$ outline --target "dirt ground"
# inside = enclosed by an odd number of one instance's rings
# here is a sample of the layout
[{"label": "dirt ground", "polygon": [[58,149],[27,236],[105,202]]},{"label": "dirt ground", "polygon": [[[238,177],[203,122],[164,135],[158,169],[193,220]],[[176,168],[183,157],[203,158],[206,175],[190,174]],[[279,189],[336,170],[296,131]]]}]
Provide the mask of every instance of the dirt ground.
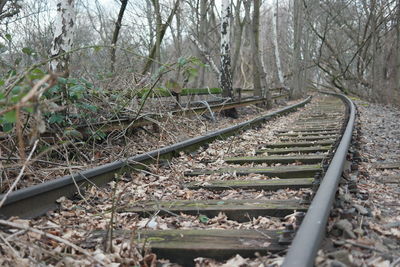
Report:
[{"label": "dirt ground", "polygon": [[[340,187],[335,209],[331,212],[331,217],[327,228],[328,234],[325,240],[316,260],[316,266],[374,266],[385,267],[400,266],[400,172],[399,168],[400,162],[400,110],[395,108],[366,102],[354,98],[358,111],[356,132],[357,136],[352,148],[354,155],[352,168],[346,171],[343,181]],[[397,163],[393,166],[385,165],[387,163]],[[387,168],[397,166],[397,169]]]}]

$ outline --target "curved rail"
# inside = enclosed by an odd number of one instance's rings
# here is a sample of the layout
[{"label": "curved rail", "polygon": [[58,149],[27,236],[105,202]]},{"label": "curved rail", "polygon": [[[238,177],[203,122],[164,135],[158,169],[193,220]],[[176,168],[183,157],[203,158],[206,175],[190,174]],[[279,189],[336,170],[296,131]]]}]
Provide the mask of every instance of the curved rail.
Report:
[{"label": "curved rail", "polygon": [[346,103],[349,108],[349,117],[346,128],[339,145],[328,169],[310,206],[308,211],[297,233],[285,258],[282,266],[289,267],[313,266],[315,257],[320,246],[323,237],[325,233],[325,229],[333,201],[338,187],[346,157],[351,140],[355,119],[355,109],[354,105],[350,99],[343,95],[337,95]]},{"label": "curved rail", "polygon": [[[234,134],[239,131],[258,125],[275,117],[287,113],[307,104],[312,99],[309,97],[301,102],[251,120],[246,121],[233,126],[210,133],[203,136],[197,137],[172,145],[122,160],[120,160],[71,175],[65,176],[51,181],[15,191],[9,195],[0,210],[0,216],[6,217],[15,216],[19,216],[23,218],[30,218],[39,216],[52,209],[57,206],[56,200],[62,196],[71,197],[77,190],[77,188],[88,184],[102,185],[114,179],[115,175],[128,170],[142,169],[144,164],[158,161],[161,158],[170,158],[179,154],[180,151],[192,151],[203,145],[212,141],[218,138],[223,138]],[[1,200],[5,195],[0,195]]]}]

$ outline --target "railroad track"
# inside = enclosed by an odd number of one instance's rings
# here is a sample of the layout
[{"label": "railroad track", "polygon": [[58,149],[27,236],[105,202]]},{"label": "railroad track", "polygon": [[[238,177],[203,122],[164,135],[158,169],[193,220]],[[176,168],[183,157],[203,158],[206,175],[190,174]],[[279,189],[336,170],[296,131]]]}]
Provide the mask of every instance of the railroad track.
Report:
[{"label": "railroad track", "polygon": [[[131,181],[121,191],[116,205],[115,188],[109,187],[108,196],[114,196],[106,206],[116,216],[134,216],[136,221],[146,217],[146,226],[157,225],[156,217],[174,217],[179,221],[163,230],[129,230],[120,226],[90,232],[83,243],[85,247],[94,247],[108,239],[132,239],[133,234],[135,242],[149,248],[161,258],[166,258],[186,266],[192,266],[194,258],[203,257],[224,260],[238,254],[244,257],[254,257],[254,253],[283,255],[287,252],[283,266],[311,266],[320,244],[350,143],[354,121],[354,108],[350,100],[343,96],[321,96],[307,107],[301,117],[292,124],[274,132],[270,142],[263,141],[261,145],[245,146],[242,154],[233,148],[234,155],[221,159],[215,150],[216,158],[198,159],[194,165],[197,169],[187,165],[188,157],[181,156],[180,151],[194,151],[212,140],[231,135],[293,110],[307,103],[310,99],[277,112],[223,130],[129,159],[116,162],[74,175],[12,193],[6,201],[0,212],[5,217],[16,215],[24,217],[35,217],[57,206],[55,200],[64,195],[69,196],[73,195],[78,184],[83,189],[88,183],[105,184],[116,176],[124,176],[133,169],[142,173],[142,180],[146,175],[165,182],[165,173],[175,173],[174,183],[162,192],[172,192],[167,196],[159,195],[150,197],[144,193],[141,199],[138,185]],[[251,225],[243,230],[240,223],[268,217],[280,226],[271,228]],[[222,216],[223,221],[238,222],[230,229],[207,229],[207,222]],[[205,225],[194,224],[194,229],[185,229],[179,220],[187,221],[191,218],[200,221]],[[172,164],[187,167],[185,172],[175,170],[169,161],[172,156],[179,156],[183,162],[176,160]],[[231,145],[222,145],[222,149],[236,143],[231,140]],[[157,183],[157,187],[163,187],[162,183]],[[290,219],[284,224],[286,215]],[[156,162],[152,168],[147,165]],[[155,168],[159,174],[154,174]]]},{"label": "railroad track", "polygon": [[[209,112],[220,112],[228,109],[237,108],[258,104],[266,102],[266,98],[258,98],[250,97],[236,101],[228,101],[224,100],[212,101],[203,101],[192,103],[186,107],[170,111],[165,114],[155,114],[155,113],[138,116],[121,116],[120,118],[103,121],[77,125],[73,128],[78,132],[77,136],[84,140],[91,139],[104,139],[104,134],[106,135],[114,131],[129,130],[145,126],[157,124],[168,119],[172,116],[180,116],[191,117],[204,115],[210,115]],[[54,141],[55,131],[50,131],[42,134],[42,138],[45,138],[50,143]],[[271,99],[285,98],[288,95],[278,95]],[[5,137],[6,135],[0,136],[0,139]]]}]

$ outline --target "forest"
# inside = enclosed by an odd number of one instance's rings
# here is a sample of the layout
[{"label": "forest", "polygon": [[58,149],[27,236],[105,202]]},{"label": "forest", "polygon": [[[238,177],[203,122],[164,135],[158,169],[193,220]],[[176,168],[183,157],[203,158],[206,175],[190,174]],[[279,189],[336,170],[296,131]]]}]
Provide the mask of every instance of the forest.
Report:
[{"label": "forest", "polygon": [[[361,0],[335,1],[302,0],[298,1],[188,1],[179,0],[173,1],[145,0],[125,1],[36,1],[2,0],[0,7],[0,27],[1,31],[0,50],[0,98],[1,104],[0,123],[5,139],[9,134],[17,136],[19,155],[24,156],[25,137],[31,144],[47,131],[57,132],[62,136],[81,136],[75,126],[114,119],[133,112],[139,117],[148,112],[162,114],[167,108],[142,99],[155,95],[175,94],[178,101],[181,91],[207,93],[210,88],[226,98],[239,100],[242,91],[254,96],[267,98],[266,106],[271,108],[273,90],[280,88],[289,94],[290,100],[302,97],[310,90],[323,89],[340,91],[381,103],[398,105],[400,85],[400,38],[398,1]],[[104,138],[105,133],[99,130],[92,138]]]},{"label": "forest", "polygon": [[[148,169],[128,161],[130,157],[149,152],[160,166],[169,165],[160,156],[163,147],[178,143],[252,119],[266,112],[274,112],[283,106],[291,108],[310,96],[323,92],[343,94],[356,101],[361,111],[374,117],[360,119],[365,123],[383,124],[395,121],[400,102],[400,0],[85,0],[0,0],[0,195],[0,209],[7,204],[7,198],[20,189],[28,189],[59,177],[68,177],[97,166],[121,161],[123,166],[134,164],[134,169],[140,168],[143,181],[152,175],[160,179],[167,175],[154,166]],[[247,147],[235,144],[235,139],[230,145],[212,148],[212,153],[221,157]],[[111,198],[121,202],[116,184],[127,179],[124,174],[115,174],[116,182],[109,182]],[[179,172],[196,165],[191,158],[178,149],[173,156],[186,158],[187,163],[180,166]],[[64,241],[57,240],[85,256],[89,252]],[[74,180],[79,196],[89,205],[80,183]],[[396,145],[397,132],[391,133],[389,128],[386,141]],[[104,219],[110,232],[114,224],[114,201],[111,218]],[[60,197],[56,202],[66,206],[70,201]],[[11,247],[0,234],[0,246]],[[378,121],[386,107],[390,108],[382,122]],[[323,136],[312,141],[330,144]],[[141,266],[156,266],[146,263],[144,253]],[[86,189],[100,198],[101,192]],[[262,133],[270,138],[272,130]],[[328,99],[325,105],[337,104]],[[335,106],[332,110],[339,113],[341,109]],[[157,156],[148,151],[161,151]],[[103,251],[111,253],[111,245]],[[389,158],[396,161],[395,152]],[[141,225],[146,228],[151,220]],[[312,139],[304,136],[304,142]],[[10,226],[4,220],[0,224]]]}]

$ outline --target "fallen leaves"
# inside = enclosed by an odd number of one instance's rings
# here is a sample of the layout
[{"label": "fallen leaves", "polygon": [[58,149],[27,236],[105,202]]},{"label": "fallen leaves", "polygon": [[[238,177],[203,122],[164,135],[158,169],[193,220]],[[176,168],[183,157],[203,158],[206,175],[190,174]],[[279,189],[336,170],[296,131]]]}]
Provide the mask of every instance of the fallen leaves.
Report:
[{"label": "fallen leaves", "polygon": [[[399,176],[399,170],[393,169],[381,169],[382,162],[399,162],[398,152],[400,148],[400,111],[388,106],[383,106],[369,103],[368,106],[358,105],[359,136],[354,139],[359,142],[353,147],[357,147],[356,153],[360,163],[348,175],[349,180],[339,188],[339,202],[330,219],[329,234],[325,242],[325,249],[320,251],[314,265],[330,266],[335,265],[370,266],[389,267],[400,263],[400,235],[400,209],[398,197],[400,192],[396,183],[386,183],[387,178]],[[334,247],[328,245],[329,241],[333,243]],[[358,100],[358,104],[363,103]]]}]

